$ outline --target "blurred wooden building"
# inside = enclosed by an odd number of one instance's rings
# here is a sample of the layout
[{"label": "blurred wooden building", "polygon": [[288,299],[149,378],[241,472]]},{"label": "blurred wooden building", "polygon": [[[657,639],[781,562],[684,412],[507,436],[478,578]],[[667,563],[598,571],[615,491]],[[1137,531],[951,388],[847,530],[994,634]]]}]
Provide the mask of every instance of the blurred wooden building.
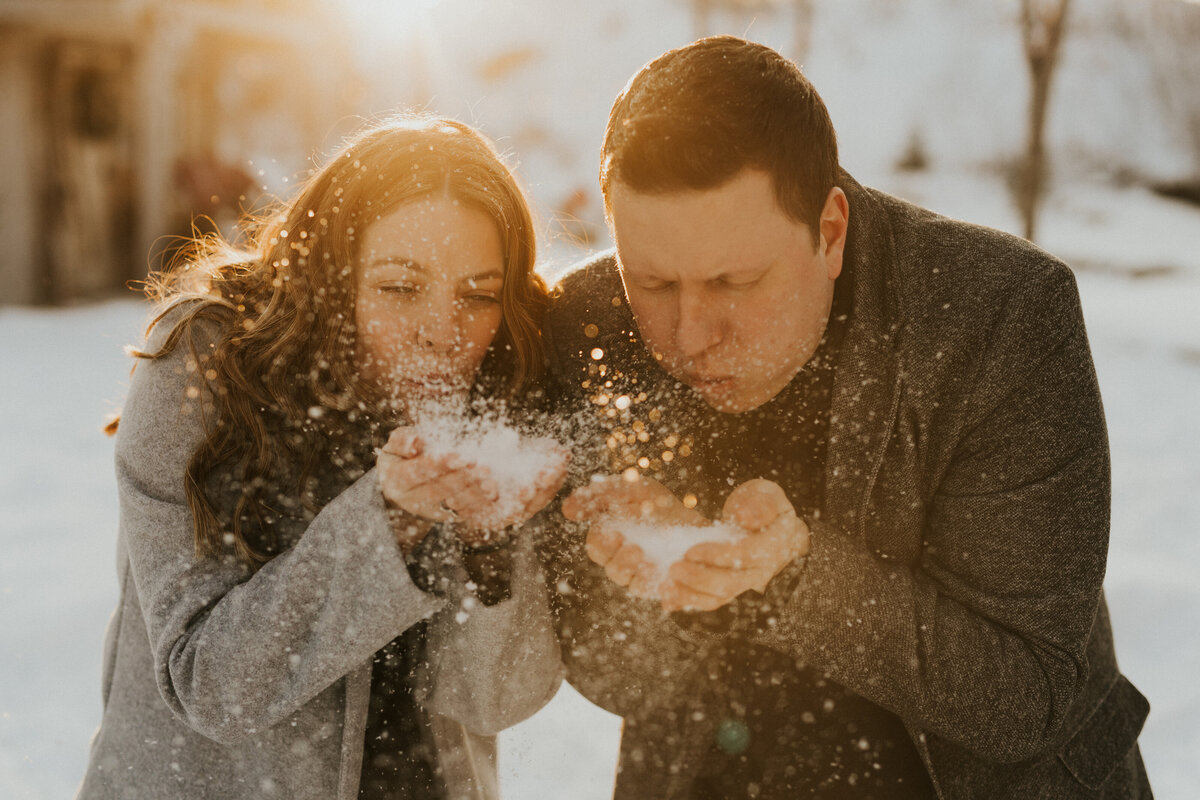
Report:
[{"label": "blurred wooden building", "polygon": [[174,235],[187,233],[192,215],[206,214],[228,224],[271,178],[261,173],[295,174],[353,107],[360,84],[346,55],[347,40],[335,4],[313,0],[0,0],[0,263],[0,304],[58,303],[113,294],[129,279],[144,277],[155,253]]}]

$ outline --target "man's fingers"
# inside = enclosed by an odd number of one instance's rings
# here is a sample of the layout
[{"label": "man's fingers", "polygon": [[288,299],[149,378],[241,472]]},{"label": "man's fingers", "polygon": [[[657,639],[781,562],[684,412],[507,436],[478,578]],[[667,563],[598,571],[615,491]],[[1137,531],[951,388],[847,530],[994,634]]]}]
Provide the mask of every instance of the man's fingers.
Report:
[{"label": "man's fingers", "polygon": [[620,487],[608,478],[594,481],[573,491],[564,501],[562,508],[565,517],[575,521],[590,521],[601,517],[614,515],[624,504],[623,499],[619,492]]},{"label": "man's fingers", "polygon": [[600,479],[576,489],[564,499],[562,506],[563,515],[572,521],[585,521],[603,514],[605,505],[604,479]]},{"label": "man's fingers", "polygon": [[615,555],[624,543],[624,538],[620,533],[609,530],[601,526],[593,526],[588,532],[585,544],[587,554],[590,559],[601,566],[606,565]]},{"label": "man's fingers", "polygon": [[779,556],[784,563],[789,562],[799,557],[810,555],[811,533],[807,523],[793,512],[789,512],[781,515],[757,536],[779,541]]},{"label": "man's fingers", "polygon": [[668,572],[670,580],[681,586],[702,594],[718,598],[723,604],[748,590],[765,591],[767,585],[776,572],[769,566],[750,567],[739,569],[729,569],[686,561],[681,561],[673,565]]},{"label": "man's fingers", "polygon": [[669,516],[676,506],[683,507],[678,499],[667,489],[655,481],[641,477],[630,480],[621,475],[607,475],[594,478],[590,483],[577,489],[564,501],[562,509],[566,518],[578,521],[589,521],[605,516],[639,519],[660,515]]},{"label": "man's fingers", "polygon": [[739,569],[729,569],[686,561],[679,561],[668,569],[668,578],[681,586],[712,596],[730,598],[740,593],[739,589],[746,579],[751,570]]},{"label": "man's fingers", "polygon": [[781,515],[790,512],[795,512],[783,489],[776,483],[765,479],[755,479],[741,484],[733,490],[723,506],[722,519],[737,525],[750,531],[755,531],[767,526]]},{"label": "man's fingers", "polygon": [[725,503],[722,518],[748,531],[746,535],[736,542],[706,542],[695,545],[686,552],[683,559],[669,568],[668,577],[661,588],[663,608],[669,610],[711,610],[724,605],[743,592],[752,589],[764,591],[771,578],[791,560],[807,551],[807,530],[797,517],[783,490],[775,482],[759,479],[746,482],[735,489]]},{"label": "man's fingers", "polygon": [[628,586],[628,594],[641,599],[653,599],[659,596],[659,584],[663,581],[662,576],[656,566],[648,561],[643,560],[636,570]]},{"label": "man's fingers", "polygon": [[672,581],[665,581],[659,588],[660,605],[666,612],[687,611],[710,611],[715,610],[726,604],[728,600],[700,592]]},{"label": "man's fingers", "polygon": [[684,553],[684,561],[708,565],[715,567],[729,569],[752,566],[751,555],[741,543],[705,542],[693,546]]},{"label": "man's fingers", "polygon": [[605,566],[605,570],[610,580],[622,586],[628,586],[632,579],[644,562],[644,554],[640,547],[625,542]]},{"label": "man's fingers", "polygon": [[790,548],[786,538],[786,532],[770,529],[748,534],[737,542],[707,542],[698,544],[688,549],[684,555],[685,561],[708,565],[715,567],[729,569],[752,569],[774,565],[782,560],[789,560],[788,555]]}]

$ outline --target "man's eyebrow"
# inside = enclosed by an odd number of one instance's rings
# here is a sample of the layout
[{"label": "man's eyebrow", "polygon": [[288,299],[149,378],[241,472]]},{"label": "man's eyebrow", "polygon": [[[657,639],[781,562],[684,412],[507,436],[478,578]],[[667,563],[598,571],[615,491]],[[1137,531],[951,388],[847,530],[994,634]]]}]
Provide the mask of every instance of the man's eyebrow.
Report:
[{"label": "man's eyebrow", "polygon": [[635,265],[631,265],[626,261],[618,259],[617,263],[619,270],[623,273],[631,273],[643,277],[657,277],[657,272],[652,263],[646,262],[640,262]]},{"label": "man's eyebrow", "polygon": [[726,280],[730,278],[743,278],[756,276],[769,270],[773,263],[763,264],[744,266],[728,269],[723,271],[711,280]]}]

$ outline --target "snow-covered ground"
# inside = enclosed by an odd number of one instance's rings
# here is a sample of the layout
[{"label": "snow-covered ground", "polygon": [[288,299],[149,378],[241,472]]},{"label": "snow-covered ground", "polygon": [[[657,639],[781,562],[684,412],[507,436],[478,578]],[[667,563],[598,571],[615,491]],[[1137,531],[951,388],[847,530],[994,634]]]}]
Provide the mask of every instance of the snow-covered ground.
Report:
[{"label": "snow-covered ground", "polygon": [[[1111,25],[1119,0],[1094,0],[1074,6],[1084,34],[1068,40],[1048,132],[1057,163],[1072,166],[1047,202],[1038,240],[1076,268],[1108,416],[1113,454],[1114,510],[1107,590],[1122,668],[1153,703],[1141,743],[1157,798],[1194,798],[1200,745],[1200,594],[1200,426],[1194,418],[1200,387],[1200,211],[1135,190],[1080,182],[1089,164],[1138,175],[1186,177],[1188,153],[1181,119],[1164,113],[1163,71],[1154,72],[1163,30],[1137,38],[1165,0],[1129,5]],[[131,299],[58,310],[0,308],[0,641],[0,798],[70,798],[83,770],[89,736],[100,718],[100,654],[104,625],[115,601],[114,542],[117,515],[111,441],[99,432],[106,414],[121,406],[129,365],[121,347],[138,339],[147,308]],[[445,0],[345,0],[369,10],[358,33],[369,107],[380,111],[430,95],[430,108],[475,122],[516,154],[547,228],[546,267],[558,270],[581,254],[553,232],[567,212],[599,223],[594,161],[610,99],[642,61],[691,39],[693,21],[684,2],[526,0],[522,4]],[[804,66],[831,107],[847,168],[860,180],[957,217],[1010,230],[1018,228],[1004,185],[977,168],[1009,160],[1022,142],[1025,90],[1013,0],[841,0],[820,3]],[[590,800],[610,797],[619,722],[565,688],[546,710],[501,736],[502,787],[506,800]],[[742,32],[790,53],[790,18],[781,13],[752,21],[714,18],[712,31]],[[895,174],[891,167],[914,138],[922,143],[934,172]]]},{"label": "snow-covered ground", "polygon": [[[1074,184],[1057,189],[1043,223],[1048,248],[1075,263],[1108,415],[1114,464],[1114,515],[1107,587],[1121,665],[1154,706],[1141,740],[1156,796],[1169,800],[1194,797],[1196,752],[1200,752],[1200,636],[1200,583],[1196,579],[1200,553],[1200,428],[1195,418],[1200,386],[1200,211],[1137,191]],[[69,798],[83,771],[89,735],[98,722],[101,638],[116,592],[113,557],[116,512],[111,443],[100,431],[105,415],[121,405],[129,365],[121,346],[137,339],[147,309],[133,299],[58,310],[0,309],[0,454],[0,739],[0,798]],[[502,737],[503,790],[506,798],[591,800],[611,794],[618,721],[564,689],[549,707]],[[1001,185],[980,177],[894,175],[888,188],[951,215],[1009,228],[1015,224]]]}]

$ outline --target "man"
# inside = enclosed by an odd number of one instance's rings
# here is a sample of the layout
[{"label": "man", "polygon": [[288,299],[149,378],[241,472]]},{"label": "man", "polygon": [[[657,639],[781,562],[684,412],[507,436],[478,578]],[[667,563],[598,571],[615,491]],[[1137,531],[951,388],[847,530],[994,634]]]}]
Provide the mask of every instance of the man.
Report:
[{"label": "man", "polygon": [[[613,106],[602,151],[601,183],[616,248],[565,277],[546,327],[557,381],[582,409],[579,460],[601,473],[562,503],[571,526],[550,564],[569,679],[585,696],[624,717],[618,797],[1091,798],[1151,796],[1136,740],[1149,704],[1118,671],[1102,591],[1109,522],[1109,463],[1102,410],[1073,276],[1064,265],[1019,238],[937,216],[857,183],[838,167],[834,129],[821,99],[795,66],[769,48],[730,37],[712,37],[663,55],[639,71]],[[696,545],[663,574],[632,535],[647,526],[667,537],[714,520],[746,533],[740,540]]]}]

